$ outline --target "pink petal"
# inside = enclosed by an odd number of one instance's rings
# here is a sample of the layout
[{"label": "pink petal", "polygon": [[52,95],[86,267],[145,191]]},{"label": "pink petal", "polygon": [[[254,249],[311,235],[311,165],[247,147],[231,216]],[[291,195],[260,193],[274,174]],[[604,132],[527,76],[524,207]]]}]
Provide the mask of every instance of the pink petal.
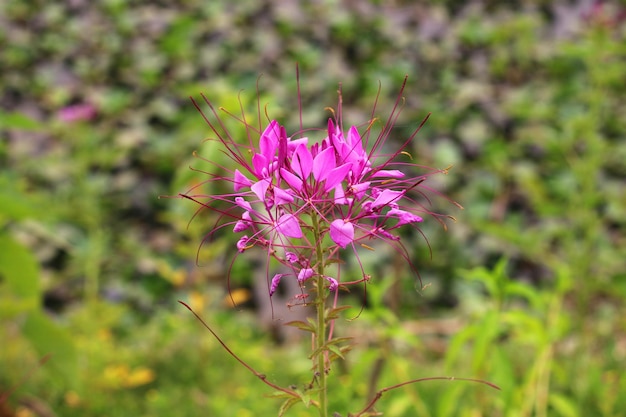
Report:
[{"label": "pink petal", "polygon": [[337,219],[332,222],[330,226],[330,235],[332,240],[338,245],[344,248],[354,240],[354,227],[352,223],[344,221],[343,219]]},{"label": "pink petal", "polygon": [[334,125],[331,119],[329,119],[328,128],[328,134],[330,141],[332,145],[340,156],[342,156],[341,152],[342,148],[345,143],[345,139],[344,139],[343,134],[339,129],[339,128]]},{"label": "pink petal", "polygon": [[293,172],[297,175],[303,180],[307,179],[311,172],[313,164],[313,159],[311,154],[306,145],[300,144],[296,149],[292,158],[291,163],[291,167]]},{"label": "pink petal", "polygon": [[259,199],[261,201],[266,201],[265,195],[267,190],[268,189],[270,184],[270,180],[265,179],[254,183],[251,187],[251,189]]},{"label": "pink petal", "polygon": [[294,201],[294,197],[289,193],[288,192],[277,187],[273,187],[274,195],[275,204],[278,205],[286,204],[290,203]]},{"label": "pink petal", "polygon": [[372,174],[371,178],[378,178],[382,177],[395,178],[400,178],[404,177],[405,174],[401,171],[397,170],[378,170]]},{"label": "pink petal", "polygon": [[352,126],[348,132],[347,138],[347,142],[353,152],[356,152],[357,155],[363,155],[362,141],[359,133],[356,127]]},{"label": "pink petal", "polygon": [[323,277],[329,282],[329,291],[336,291],[338,288],[338,284],[337,280],[331,277],[327,276]]},{"label": "pink petal", "polygon": [[357,199],[361,199],[364,195],[366,191],[370,188],[370,182],[364,182],[362,183],[356,184],[350,187],[351,191],[353,192]]},{"label": "pink petal", "polygon": [[252,159],[252,163],[254,168],[254,172],[259,179],[264,178],[268,176],[268,159],[264,155],[260,154],[255,154]]},{"label": "pink petal", "polygon": [[270,297],[275,293],[277,289],[281,279],[285,274],[277,274],[272,278],[269,293]]},{"label": "pink petal", "polygon": [[278,149],[278,161],[279,167],[283,167],[287,158],[288,152],[288,140],[286,134],[285,128],[281,125],[280,130]]},{"label": "pink petal", "polygon": [[297,261],[298,261],[298,255],[292,252],[287,251],[285,254],[285,258],[288,262],[293,263]]},{"label": "pink petal", "polygon": [[347,163],[331,170],[328,174],[325,184],[324,190],[327,192],[332,188],[344,181],[352,165],[353,164]]},{"label": "pink petal", "polygon": [[341,184],[337,184],[334,189],[334,200],[335,204],[349,204],[349,199],[345,198],[345,193]]},{"label": "pink petal", "polygon": [[348,132],[347,140],[341,145],[340,154],[343,162],[351,162],[355,165],[354,169],[364,166],[365,162],[368,161],[368,156],[363,150],[360,136],[356,127],[352,126]]},{"label": "pink petal", "polygon": [[250,239],[249,238],[247,235],[245,235],[239,239],[236,245],[237,248],[240,253],[244,252],[247,248],[247,244]]},{"label": "pink petal", "polygon": [[292,214],[283,214],[279,219],[276,225],[276,230],[284,236],[292,238],[302,238],[303,234],[296,216]]},{"label": "pink petal", "polygon": [[387,239],[396,241],[400,240],[400,237],[399,236],[395,236],[385,230],[381,228],[378,228],[374,231],[376,235],[379,235]]},{"label": "pink petal", "polygon": [[234,179],[234,191],[236,192],[242,189],[243,188],[252,186],[252,182],[246,177],[237,169],[235,170]]},{"label": "pink petal", "polygon": [[248,211],[247,211],[242,214],[241,220],[237,221],[233,229],[233,232],[237,233],[247,229],[251,226],[251,217]]},{"label": "pink petal", "polygon": [[294,139],[288,138],[288,143],[287,141],[288,148],[289,153],[293,153],[296,148],[301,145],[305,146],[305,148],[308,144],[308,138],[304,137],[302,138]]},{"label": "pink petal", "polygon": [[330,138],[336,134],[336,129],[332,119],[330,118],[329,118],[327,126],[327,131],[329,139]]},{"label": "pink petal", "polygon": [[302,189],[303,181],[297,176],[291,172],[281,167],[280,172],[281,176],[294,191],[299,191]]},{"label": "pink petal", "polygon": [[398,221],[397,226],[405,224],[418,222],[422,222],[424,220],[419,216],[418,216],[406,211],[398,209],[390,209],[386,216],[393,216],[398,217]]},{"label": "pink petal", "polygon": [[385,189],[377,196],[371,207],[372,209],[376,208],[380,206],[385,206],[392,202],[393,202],[401,198],[404,192]]},{"label": "pink petal", "polygon": [[326,179],[331,171],[336,167],[335,156],[335,152],[333,148],[329,147],[320,152],[313,160],[313,175],[316,181],[320,182]]},{"label": "pink petal", "polygon": [[299,271],[297,279],[301,283],[307,280],[312,277],[314,273],[313,269],[309,268],[304,268]]},{"label": "pink petal", "polygon": [[279,143],[280,125],[274,120],[272,120],[265,130],[261,136],[259,143],[259,147],[262,155],[268,160],[272,160],[274,156]]},{"label": "pink petal", "polygon": [[358,179],[363,177],[366,174],[372,170],[371,167],[371,162],[365,158],[361,158],[361,159],[355,162],[353,166],[353,169],[354,177]]},{"label": "pink petal", "polygon": [[247,211],[248,211],[252,210],[252,207],[250,203],[243,199],[245,198],[242,197],[235,197],[235,204],[240,207]]}]

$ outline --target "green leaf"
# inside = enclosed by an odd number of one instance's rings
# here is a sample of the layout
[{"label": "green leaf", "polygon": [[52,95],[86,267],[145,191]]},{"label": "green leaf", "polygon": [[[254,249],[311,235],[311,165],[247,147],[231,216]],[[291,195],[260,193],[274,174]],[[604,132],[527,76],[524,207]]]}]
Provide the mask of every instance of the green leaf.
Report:
[{"label": "green leaf", "polygon": [[316,333],[316,328],[311,323],[307,323],[303,321],[291,321],[284,324],[286,326],[292,326],[304,331],[308,331],[312,333]]},{"label": "green leaf", "polygon": [[564,417],[579,417],[580,415],[576,404],[573,403],[572,400],[562,395],[552,393],[549,397],[549,402],[551,407],[555,409],[558,414]]},{"label": "green leaf", "polygon": [[327,345],[327,349],[342,359],[345,359],[344,354],[343,356],[342,350],[338,347],[334,345],[329,345],[331,344]]},{"label": "green leaf", "polygon": [[325,344],[328,345],[337,345],[341,343],[345,343],[350,342],[353,340],[353,337],[337,337],[330,340]]},{"label": "green leaf", "polygon": [[281,417],[293,406],[298,403],[303,402],[303,399],[294,397],[291,397],[291,398],[287,400],[283,403],[279,409],[279,411],[278,416]]},{"label": "green leaf", "polygon": [[513,295],[522,297],[529,301],[535,309],[542,309],[541,300],[541,294],[535,289],[524,283],[520,282],[512,282],[507,285],[507,295]]},{"label": "green leaf", "polygon": [[[309,356],[309,358],[313,358],[317,355],[325,351],[332,351],[336,353],[341,357],[343,357],[343,352],[347,352],[352,347],[348,346],[344,346],[338,349],[337,346],[338,344],[350,341],[353,339],[350,337],[342,337],[340,338],[334,338],[326,343],[322,346],[314,350]],[[337,352],[334,350],[337,349]]]},{"label": "green leaf", "polygon": [[294,396],[288,392],[282,391],[277,390],[270,394],[267,394],[266,397],[271,398],[286,398],[284,399],[294,398]]},{"label": "green leaf", "polygon": [[0,129],[5,129],[9,128],[34,131],[41,129],[41,123],[21,113],[15,112],[10,113],[6,113],[0,112]]},{"label": "green leaf", "polygon": [[34,216],[36,212],[34,205],[29,202],[25,195],[15,191],[6,188],[5,184],[0,190],[0,221],[3,216],[8,217],[9,220],[19,220],[28,217]]},{"label": "green leaf", "polygon": [[461,361],[463,358],[461,354],[465,352],[466,348],[479,330],[479,326],[476,324],[472,325],[469,325],[457,333],[451,340],[449,344],[446,356],[446,363],[445,367],[448,371],[454,368],[457,361]]},{"label": "green leaf", "polygon": [[78,372],[78,365],[76,351],[75,347],[69,334],[66,330],[60,327],[48,317],[41,312],[34,311],[28,314],[22,329],[24,335],[33,346],[38,353],[42,356],[49,354],[52,355],[46,365],[70,386],[74,384],[76,380]]},{"label": "green leaf", "polygon": [[492,351],[494,341],[498,335],[499,329],[499,320],[500,316],[497,311],[488,311],[482,319],[475,335],[473,351],[473,355],[471,363],[473,372],[479,372],[488,360],[489,356]]},{"label": "green leaf", "polygon": [[433,414],[440,417],[448,417],[459,414],[458,409],[462,403],[461,399],[467,387],[463,384],[452,384],[442,391],[437,402],[436,412]]},{"label": "green leaf", "polygon": [[27,301],[38,301],[40,296],[39,273],[39,269],[37,260],[31,252],[15,241],[9,236],[5,234],[0,234],[0,289],[3,283],[7,286],[8,294],[14,297]]},{"label": "green leaf", "polygon": [[328,309],[326,313],[326,320],[333,320],[339,318],[339,313],[342,311],[352,308],[351,306],[343,306],[335,308]]},{"label": "green leaf", "polygon": [[317,322],[311,317],[307,317],[307,321],[313,328],[317,329]]}]

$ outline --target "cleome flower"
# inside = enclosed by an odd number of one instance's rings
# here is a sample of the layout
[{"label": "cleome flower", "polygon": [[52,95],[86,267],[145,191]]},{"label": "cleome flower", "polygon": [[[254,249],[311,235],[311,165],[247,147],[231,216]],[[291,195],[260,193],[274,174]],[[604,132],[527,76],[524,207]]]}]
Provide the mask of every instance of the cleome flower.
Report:
[{"label": "cleome flower", "polygon": [[[328,256],[338,258],[342,250],[351,249],[356,255],[359,247],[371,248],[366,242],[377,240],[388,242],[410,262],[397,231],[403,226],[418,227],[425,214],[434,215],[415,199],[428,190],[423,183],[429,175],[440,171],[425,168],[412,163],[407,148],[425,121],[393,152],[385,153],[387,139],[398,116],[403,86],[391,116],[373,140],[371,121],[361,132],[355,125],[344,131],[341,109],[341,93],[336,117],[329,119],[320,141],[311,140],[301,132],[291,136],[278,121],[272,120],[262,129],[247,124],[245,117],[240,118],[251,138],[255,132],[259,139],[243,145],[233,138],[221,122],[217,112],[209,101],[202,96],[219,123],[211,122],[198,104],[194,103],[221,143],[226,154],[235,165],[234,169],[220,168],[229,172],[228,176],[212,174],[210,181],[231,182],[232,192],[219,195],[205,195],[189,192],[181,195],[219,213],[221,219],[213,231],[227,227],[240,236],[236,244],[237,252],[242,253],[254,247],[262,247],[269,256],[287,267],[302,286],[313,276],[323,277],[329,290],[335,291],[341,283],[335,278],[324,275],[322,263],[329,263],[320,257],[319,247],[324,247]],[[277,290],[280,280],[289,274],[276,274],[267,285],[270,296]],[[363,282],[369,276],[363,271]]]}]

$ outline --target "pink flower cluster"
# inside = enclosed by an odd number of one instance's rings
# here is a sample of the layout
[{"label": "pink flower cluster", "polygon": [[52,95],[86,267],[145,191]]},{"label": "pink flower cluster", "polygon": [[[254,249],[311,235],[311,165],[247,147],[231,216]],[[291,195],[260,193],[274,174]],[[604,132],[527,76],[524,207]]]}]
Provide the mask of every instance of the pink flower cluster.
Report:
[{"label": "pink flower cluster", "polygon": [[[405,176],[401,171],[372,167],[370,156],[364,149],[361,137],[356,127],[352,126],[346,135],[329,119],[327,138],[309,146],[307,137],[295,139],[287,137],[284,127],[272,120],[260,137],[258,152],[253,155],[251,165],[245,166],[246,174],[236,169],[233,176],[234,191],[262,204],[255,210],[243,196],[234,197],[234,203],[244,211],[234,227],[235,233],[253,229],[252,237],[245,235],[239,240],[238,247],[241,251],[260,240],[265,244],[267,231],[275,231],[281,241],[285,238],[300,239],[304,237],[302,227],[312,226],[303,219],[312,214],[318,217],[327,225],[331,240],[343,249],[361,239],[374,236],[396,239],[389,231],[409,223],[421,222],[422,218],[401,208],[399,204],[406,194],[407,183],[401,179]],[[390,219],[398,220],[391,226],[386,225]],[[360,235],[354,232],[360,228]]]},{"label": "pink flower cluster", "polygon": [[[231,225],[234,233],[243,233],[236,244],[238,252],[242,253],[253,247],[263,247],[270,256],[289,268],[301,284],[314,276],[320,276],[316,248],[322,245],[329,256],[338,256],[341,249],[351,248],[356,255],[358,246],[370,247],[364,242],[374,239],[381,239],[390,243],[399,250],[405,251],[394,231],[405,225],[414,226],[423,221],[419,213],[430,213],[408,195],[409,191],[421,185],[427,175],[409,176],[404,172],[416,167],[405,150],[419,129],[393,153],[382,153],[391,128],[390,123],[385,124],[380,134],[370,144],[371,125],[361,134],[354,125],[344,133],[341,127],[341,118],[329,120],[324,138],[316,143],[305,137],[288,136],[284,127],[273,119],[260,133],[258,144],[239,145],[228,133],[224,134],[203,115],[226,149],[226,153],[238,167],[228,176],[214,176],[213,180],[232,182],[232,193],[219,195],[182,195],[197,201],[208,198],[208,203],[202,202],[203,207],[219,211],[222,221],[215,230]],[[285,274],[276,274],[269,285],[270,295],[274,293]],[[338,279],[324,275],[330,290],[335,290],[339,287]]]}]

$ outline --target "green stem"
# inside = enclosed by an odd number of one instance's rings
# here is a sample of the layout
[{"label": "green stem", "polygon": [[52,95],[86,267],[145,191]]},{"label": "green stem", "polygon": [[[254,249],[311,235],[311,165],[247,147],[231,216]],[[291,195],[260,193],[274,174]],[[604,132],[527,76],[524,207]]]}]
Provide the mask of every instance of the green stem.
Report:
[{"label": "green stem", "polygon": [[315,304],[317,311],[317,330],[316,335],[317,365],[319,392],[319,413],[320,417],[328,417],[327,404],[327,384],[325,368],[325,356],[323,347],[326,341],[326,330],[325,310],[326,304],[324,286],[325,286],[324,273],[324,260],[320,229],[316,214],[312,214],[312,220],[316,250],[316,259],[317,263],[316,272],[318,273],[316,282],[317,296]]}]

